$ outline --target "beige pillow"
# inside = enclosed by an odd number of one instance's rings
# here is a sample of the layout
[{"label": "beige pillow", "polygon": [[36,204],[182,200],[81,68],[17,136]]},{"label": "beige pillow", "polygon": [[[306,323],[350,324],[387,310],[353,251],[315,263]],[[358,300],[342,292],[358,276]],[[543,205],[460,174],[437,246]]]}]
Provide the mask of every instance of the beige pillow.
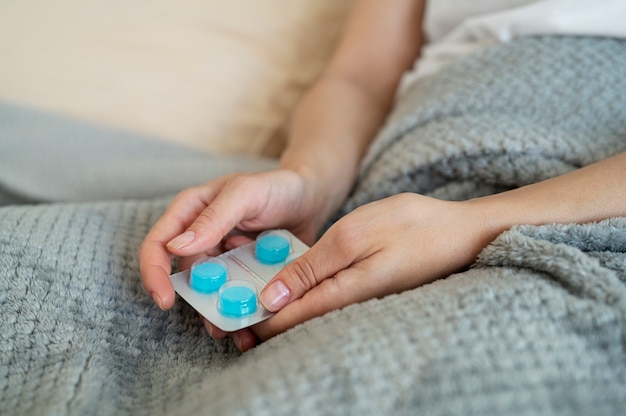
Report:
[{"label": "beige pillow", "polygon": [[234,153],[276,155],[284,145],[286,123],[291,111],[304,90],[317,76],[331,53],[350,5],[350,0],[108,0],[21,0],[0,2],[0,99],[176,142],[204,151]]}]

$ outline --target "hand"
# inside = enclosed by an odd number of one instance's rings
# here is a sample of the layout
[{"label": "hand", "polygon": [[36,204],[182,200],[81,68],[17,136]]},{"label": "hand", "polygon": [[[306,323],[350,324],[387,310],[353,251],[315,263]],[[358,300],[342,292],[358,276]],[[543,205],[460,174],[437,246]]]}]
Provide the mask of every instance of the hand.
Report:
[{"label": "hand", "polygon": [[[267,339],[304,321],[350,304],[401,292],[449,275],[469,265],[485,245],[498,234],[490,229],[482,211],[473,206],[472,202],[452,202],[442,201],[415,194],[400,194],[361,207],[340,220],[308,251],[283,269],[266,287],[260,295],[260,300],[268,310],[279,312],[271,318],[251,328],[260,339]],[[248,344],[253,341],[245,333]]]},{"label": "hand", "polygon": [[189,189],[180,193],[144,239],[138,254],[141,274],[144,287],[161,309],[170,309],[175,300],[175,293],[169,278],[173,256],[181,256],[181,268],[188,268],[196,258],[205,255],[217,255],[223,250],[222,243],[229,245],[236,244],[239,237],[233,237],[231,242],[226,238],[233,229],[252,232],[275,228],[287,228],[304,241],[311,243],[325,220],[320,212],[325,212],[315,198],[319,194],[313,191],[313,181],[291,170],[285,169],[253,174],[235,174],[223,177],[199,187]]},{"label": "hand", "polygon": [[517,224],[537,225],[551,223],[589,222],[626,215],[626,151],[610,158],[554,178],[501,193],[461,202],[442,201],[415,194],[401,194],[365,205],[338,221],[311,249],[283,269],[266,287],[260,295],[260,301],[269,309],[279,313],[252,328],[260,339],[266,339],[304,321],[350,304],[416,287],[451,274],[470,265],[483,248],[502,232]]},{"label": "hand", "polygon": [[[268,320],[233,335],[239,348],[243,350],[253,347],[257,339],[267,339],[309,319],[354,303],[410,289],[448,275],[470,265],[482,249],[498,235],[515,224],[539,225],[554,222],[582,222],[597,221],[616,216],[626,216],[626,151],[605,160],[551,179],[498,194],[461,202],[442,201],[414,194],[401,194],[362,206],[340,220],[309,250],[278,273],[259,296],[267,309],[279,312]],[[218,330],[215,337],[226,335]]]}]

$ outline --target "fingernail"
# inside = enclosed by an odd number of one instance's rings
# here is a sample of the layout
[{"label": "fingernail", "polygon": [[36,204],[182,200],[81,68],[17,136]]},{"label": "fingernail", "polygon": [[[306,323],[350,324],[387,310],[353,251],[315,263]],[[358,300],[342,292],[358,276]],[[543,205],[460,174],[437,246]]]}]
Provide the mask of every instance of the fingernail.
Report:
[{"label": "fingernail", "polygon": [[182,248],[191,243],[195,238],[195,232],[190,230],[189,230],[176,237],[166,244],[168,246],[177,249]]},{"label": "fingernail", "polygon": [[268,310],[273,312],[278,310],[285,306],[288,302],[290,298],[290,293],[288,288],[282,281],[278,280],[267,287],[263,290],[260,296],[261,302]]},{"label": "fingernail", "polygon": [[162,301],[160,297],[157,295],[153,293],[152,292],[151,296],[156,305],[162,310],[165,311],[165,309],[162,305]]}]

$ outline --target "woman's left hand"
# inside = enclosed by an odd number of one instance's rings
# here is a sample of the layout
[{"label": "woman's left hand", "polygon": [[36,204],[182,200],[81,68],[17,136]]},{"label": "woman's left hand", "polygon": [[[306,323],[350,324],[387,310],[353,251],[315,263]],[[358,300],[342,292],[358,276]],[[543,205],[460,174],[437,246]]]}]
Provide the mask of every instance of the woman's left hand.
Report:
[{"label": "woman's left hand", "polygon": [[[244,351],[256,345],[257,340],[267,339],[305,321],[351,304],[411,289],[449,275],[471,264],[477,255],[498,233],[490,229],[483,212],[470,201],[462,202],[443,201],[415,194],[404,193],[362,206],[338,221],[308,251],[288,265],[271,280],[260,295],[260,300],[267,309],[278,313],[271,318],[256,325],[232,334],[236,345]],[[228,335],[205,321],[208,332],[216,339]]]}]

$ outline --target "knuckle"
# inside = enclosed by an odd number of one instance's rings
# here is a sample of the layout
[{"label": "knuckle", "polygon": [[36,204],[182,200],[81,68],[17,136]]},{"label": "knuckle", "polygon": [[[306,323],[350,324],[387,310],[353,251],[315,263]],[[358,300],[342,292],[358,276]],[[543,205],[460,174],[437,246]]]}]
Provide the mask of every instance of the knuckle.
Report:
[{"label": "knuckle", "polygon": [[213,206],[209,205],[197,216],[194,222],[190,228],[199,231],[210,229],[216,229],[224,235],[229,231],[227,230],[223,230],[221,222],[218,213]]},{"label": "knuckle", "polygon": [[311,260],[306,254],[306,253],[290,264],[289,275],[292,283],[299,293],[305,293],[317,285],[318,281],[315,271],[316,269]]},{"label": "knuckle", "polygon": [[217,217],[217,214],[215,210],[212,206],[208,206],[198,215],[194,221],[195,226],[205,227],[214,223]]}]

